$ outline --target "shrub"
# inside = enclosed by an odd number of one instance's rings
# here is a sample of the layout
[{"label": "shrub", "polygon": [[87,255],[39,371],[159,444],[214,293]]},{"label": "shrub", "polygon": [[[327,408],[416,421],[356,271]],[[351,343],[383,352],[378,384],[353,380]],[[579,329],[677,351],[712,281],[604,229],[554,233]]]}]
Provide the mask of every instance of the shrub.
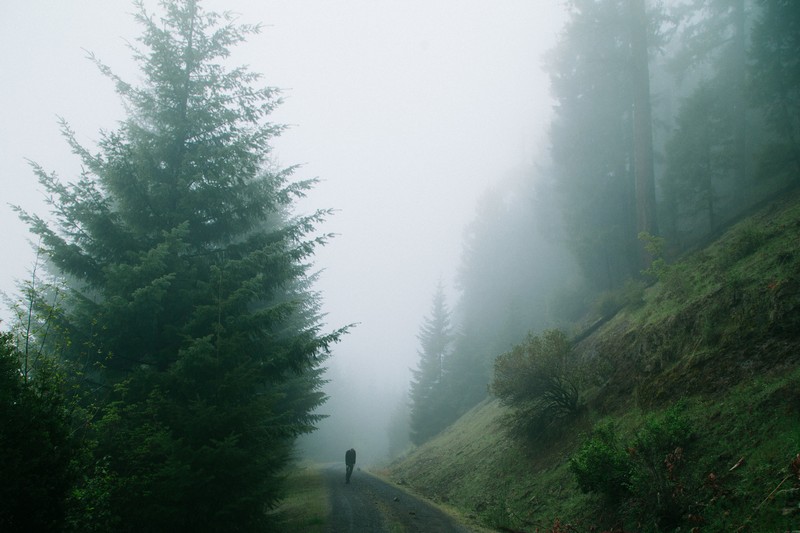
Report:
[{"label": "shrub", "polygon": [[496,359],[494,365],[494,376],[490,386],[491,392],[497,396],[503,404],[512,408],[514,412],[507,421],[507,425],[515,433],[520,432],[529,437],[545,434],[565,418],[577,412],[581,405],[579,389],[580,379],[579,367],[569,341],[564,333],[558,330],[547,330],[539,336],[529,335],[526,341]]},{"label": "shrub", "polygon": [[630,494],[630,482],[633,471],[633,466],[630,457],[620,443],[613,424],[607,423],[596,427],[590,437],[584,441],[579,450],[569,459],[569,468],[575,476],[581,490],[585,492],[593,492],[599,494],[612,503],[618,503]]},{"label": "shrub", "polygon": [[647,232],[639,232],[638,239],[643,242],[644,248],[651,258],[651,262],[648,268],[642,271],[642,274],[653,278],[661,282],[669,270],[669,268],[664,257],[665,238],[651,235]]},{"label": "shrub", "polygon": [[569,467],[582,491],[595,493],[603,497],[607,503],[615,505],[625,504],[621,513],[639,523],[652,522],[655,530],[673,529],[679,525],[682,518],[687,512],[689,503],[681,476],[685,461],[686,448],[693,438],[693,432],[688,420],[683,414],[683,405],[679,404],[664,413],[648,416],[629,446],[624,445],[617,436],[614,426],[609,423],[598,425],[569,461]]},{"label": "shrub", "polygon": [[688,505],[685,496],[684,480],[680,476],[685,463],[685,450],[693,438],[693,433],[690,423],[683,413],[684,405],[679,403],[664,413],[648,417],[642,427],[637,433],[630,448],[631,457],[635,466],[631,480],[631,488],[636,497],[633,508],[648,516],[653,516],[658,526],[664,528],[672,528],[677,526]]}]

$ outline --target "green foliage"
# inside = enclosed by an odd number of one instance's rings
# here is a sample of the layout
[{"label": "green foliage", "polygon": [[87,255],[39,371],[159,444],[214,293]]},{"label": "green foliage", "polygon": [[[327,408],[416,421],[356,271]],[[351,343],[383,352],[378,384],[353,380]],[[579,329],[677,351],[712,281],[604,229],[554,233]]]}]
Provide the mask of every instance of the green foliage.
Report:
[{"label": "green foliage", "polygon": [[35,367],[30,367],[27,378],[20,372],[21,355],[12,342],[11,333],[0,333],[0,460],[2,475],[0,486],[0,529],[4,531],[61,531],[64,527],[67,495],[75,474],[72,463],[75,452],[75,443],[71,441],[67,405],[62,389],[62,380],[52,362],[41,359]]},{"label": "green foliage", "polygon": [[91,450],[86,449],[77,462],[81,467],[81,476],[72,487],[67,501],[68,511],[65,530],[77,533],[101,533],[120,529],[120,516],[112,509],[111,498],[112,491],[119,483],[113,471],[109,467],[107,458],[94,461],[91,455]]},{"label": "green foliage", "polygon": [[34,321],[50,332],[37,338],[43,348],[62,355],[68,379],[88,416],[80,431],[88,445],[82,478],[72,491],[74,530],[164,531],[171,530],[262,530],[268,526],[268,511],[283,495],[280,472],[298,435],[312,431],[319,416],[312,413],[324,400],[321,364],[345,329],[322,333],[319,296],[312,290],[311,257],[328,236],[310,237],[328,210],[292,218],[291,206],[314,182],[291,180],[293,168],[277,169],[270,163],[270,141],[283,129],[266,120],[280,100],[275,89],[254,87],[259,77],[244,68],[227,69],[229,49],[259,28],[235,24],[232,16],[204,12],[195,0],[172,0],[162,3],[163,16],[153,16],[139,3],[136,18],[144,29],[133,55],[142,69],[142,85],[127,84],[96,58],[100,71],[112,79],[130,114],[116,131],[102,133],[97,153],[81,146],[66,123],[62,132],[85,169],[77,182],[66,184],[34,164],[34,171],[51,199],[54,223],[21,211],[21,217],[41,239],[42,249],[57,276],[68,286],[59,308],[36,305]]},{"label": "green foliage", "polygon": [[[604,0],[595,2],[573,1],[567,3],[569,18],[547,62],[553,95],[557,103],[550,136],[553,171],[557,186],[557,200],[565,220],[567,240],[578,261],[583,274],[595,291],[612,289],[638,273],[639,257],[636,239],[636,222],[633,166],[634,124],[631,108],[634,102],[638,69],[631,68],[631,50],[636,48],[632,40],[630,2],[618,0]],[[661,40],[661,27],[657,20],[657,8],[650,11],[647,39],[654,43]]]},{"label": "green foliage", "polygon": [[608,423],[596,426],[590,437],[585,440],[577,452],[570,457],[569,464],[570,469],[575,476],[581,490],[585,492],[595,492],[608,499],[611,504],[618,504],[623,499],[630,495],[630,481],[633,474],[633,467],[629,455],[623,447],[612,424]]},{"label": "green foliage", "polygon": [[680,403],[661,414],[649,416],[635,436],[630,451],[634,468],[630,483],[631,491],[634,497],[628,512],[640,521],[647,516],[656,523],[659,528],[672,528],[677,526],[688,509],[689,503],[684,485],[686,480],[681,478],[682,472],[685,468],[686,452],[694,439],[693,429],[684,413],[685,405]]},{"label": "green foliage", "polygon": [[644,249],[651,258],[651,265],[641,273],[656,279],[662,281],[667,274],[669,269],[664,256],[664,251],[666,240],[662,237],[652,235],[646,232],[640,232],[637,237],[644,245]]},{"label": "green foliage", "polygon": [[619,514],[641,523],[652,521],[656,531],[676,527],[688,509],[689,503],[681,473],[684,467],[686,448],[694,438],[692,427],[683,412],[686,406],[678,404],[665,412],[648,416],[628,446],[623,445],[612,423],[604,423],[597,426],[590,437],[585,440],[569,462],[570,469],[575,476],[581,491],[599,493],[609,504],[617,506]]},{"label": "green foliage", "polygon": [[718,257],[718,267],[722,270],[730,267],[751,254],[756,250],[763,245],[767,238],[767,236],[759,225],[751,221],[747,221],[737,226],[734,230],[730,238],[726,240]]},{"label": "green foliage", "polygon": [[450,322],[450,313],[446,304],[443,285],[439,283],[433,298],[431,313],[425,320],[418,335],[420,343],[419,360],[417,367],[413,369],[410,394],[411,405],[410,418],[410,441],[418,445],[428,440],[444,428],[452,419],[452,411],[445,393],[445,361],[450,354],[453,337]]},{"label": "green foliage", "polygon": [[[638,312],[618,315],[577,346],[586,358],[593,357],[609,362],[610,370],[602,375],[602,386],[587,392],[589,412],[548,442],[515,441],[496,429],[508,410],[490,401],[460,419],[456,425],[392,468],[393,477],[401,477],[425,495],[447,501],[467,513],[486,512],[486,517],[514,530],[546,529],[557,516],[580,531],[690,531],[790,531],[796,528],[800,491],[796,460],[800,438],[800,371],[798,345],[800,289],[800,255],[796,252],[800,229],[800,190],[771,203],[753,217],[762,244],[725,271],[719,270],[719,253],[724,254],[736,227],[707,248],[675,262],[687,287],[683,298],[649,297]],[[609,421],[588,437],[579,437],[582,424],[595,416]],[[579,466],[590,492],[582,492],[572,462]],[[620,494],[618,506],[611,506],[602,491]],[[612,437],[604,436],[603,426],[614,424]],[[603,486],[609,474],[618,481]],[[501,495],[488,501],[486,494]]]},{"label": "green foliage", "polygon": [[450,423],[470,409],[486,397],[493,359],[513,345],[523,341],[527,333],[569,322],[560,316],[555,318],[548,303],[553,301],[551,295],[561,287],[573,284],[578,273],[574,260],[558,237],[563,229],[554,205],[529,178],[534,169],[525,169],[523,174],[504,181],[502,185],[485,192],[479,200],[475,217],[468,226],[456,282],[461,294],[454,315],[459,317],[458,333],[453,340],[452,353],[445,363],[445,400],[451,407]]},{"label": "green foliage", "polygon": [[800,23],[800,7],[796,2],[775,0],[761,0],[762,11],[752,30],[751,58],[753,62],[749,91],[751,101],[764,111],[774,134],[766,147],[765,160],[771,168],[766,169],[773,175],[778,173],[786,175],[796,183],[800,169],[800,63],[796,52],[800,47],[800,32],[796,31]]},{"label": "green foliage", "polygon": [[505,424],[513,433],[520,433],[530,438],[548,434],[567,418],[577,413],[582,405],[580,394],[581,380],[580,368],[565,333],[558,330],[548,330],[537,336],[529,335],[525,342],[514,347],[511,351],[497,357],[494,366],[494,374],[490,387],[491,392],[500,399],[501,403],[512,408],[513,412]]}]

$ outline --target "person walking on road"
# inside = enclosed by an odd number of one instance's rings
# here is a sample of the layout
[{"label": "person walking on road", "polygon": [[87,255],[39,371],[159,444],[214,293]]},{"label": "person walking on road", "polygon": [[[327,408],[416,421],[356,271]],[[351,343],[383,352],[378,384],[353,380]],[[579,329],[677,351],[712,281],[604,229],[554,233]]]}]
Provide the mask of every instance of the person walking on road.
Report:
[{"label": "person walking on road", "polygon": [[356,460],[356,451],[352,448],[347,450],[345,455],[346,471],[346,484],[349,484],[352,473]]}]

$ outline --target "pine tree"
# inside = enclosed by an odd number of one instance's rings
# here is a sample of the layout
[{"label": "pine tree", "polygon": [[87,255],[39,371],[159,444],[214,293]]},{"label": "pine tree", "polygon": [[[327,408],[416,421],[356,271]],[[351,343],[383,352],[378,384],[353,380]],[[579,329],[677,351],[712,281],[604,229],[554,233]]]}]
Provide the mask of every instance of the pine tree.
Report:
[{"label": "pine tree", "polygon": [[751,101],[763,110],[772,129],[772,135],[761,156],[762,173],[769,175],[782,175],[796,185],[800,171],[800,57],[797,52],[800,47],[800,4],[791,0],[759,0],[762,11],[753,29],[751,57],[753,61],[753,71],[750,86]]},{"label": "pine tree", "polygon": [[647,48],[657,46],[661,40],[660,14],[652,12],[644,13],[641,0],[571,0],[566,4],[571,15],[558,43],[551,53],[548,64],[553,92],[557,103],[550,135],[555,175],[568,239],[586,278],[597,289],[609,289],[638,274],[641,268],[641,256],[637,237],[639,230],[656,231],[652,144]]},{"label": "pine tree", "polygon": [[441,281],[437,286],[434,296],[430,315],[425,318],[417,337],[420,343],[418,367],[412,370],[410,427],[411,431],[411,441],[418,445],[423,443],[441,431],[449,422],[444,393],[444,366],[453,339],[450,321],[450,312],[446,304],[443,285]]},{"label": "pine tree", "polygon": [[694,82],[690,93],[683,100],[676,118],[675,128],[666,146],[666,169],[662,186],[673,218],[671,239],[676,242],[686,235],[717,230],[718,224],[754,200],[750,191],[749,160],[752,155],[753,139],[760,137],[756,124],[748,117],[745,93],[747,21],[751,8],[745,0],[695,0],[676,8],[675,13],[681,19],[679,47],[670,62],[678,81],[690,80]]},{"label": "pine tree", "polygon": [[632,92],[633,84],[629,67],[628,10],[627,2],[620,0],[587,1],[574,0],[568,3],[571,16],[549,61],[551,84],[557,103],[550,136],[554,169],[568,240],[587,279],[598,289],[609,289],[637,272],[638,260],[635,225],[636,221],[632,168],[633,127],[631,120]]},{"label": "pine tree", "polygon": [[258,88],[259,76],[244,68],[225,68],[230,49],[260,28],[234,23],[232,15],[204,12],[195,0],[162,1],[163,16],[157,17],[137,3],[143,33],[133,51],[145,80],[138,87],[119,78],[105,64],[93,57],[100,70],[112,80],[130,115],[113,131],[102,131],[96,154],[81,145],[65,123],[62,131],[85,169],[75,183],[66,183],[34,164],[34,170],[50,196],[55,223],[25,212],[20,215],[41,238],[44,250],[55,272],[69,283],[70,291],[54,321],[49,346],[77,370],[72,376],[100,409],[86,436],[95,440],[94,458],[107,464],[104,480],[113,522],[121,530],[257,530],[281,496],[280,475],[295,437],[314,428],[313,409],[323,401],[321,364],[345,328],[324,334],[320,328],[319,295],[310,290],[312,253],[328,238],[311,234],[329,212],[324,209],[299,218],[289,215],[294,200],[314,185],[312,181],[292,181],[293,167],[275,170],[270,162],[270,141],[283,130],[266,119],[281,99],[276,88]]}]

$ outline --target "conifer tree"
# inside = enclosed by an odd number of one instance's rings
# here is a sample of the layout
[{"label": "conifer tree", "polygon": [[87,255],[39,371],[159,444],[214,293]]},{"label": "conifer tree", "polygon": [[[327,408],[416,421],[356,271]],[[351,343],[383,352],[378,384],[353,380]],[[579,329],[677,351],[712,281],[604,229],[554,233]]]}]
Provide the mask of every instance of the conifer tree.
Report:
[{"label": "conifer tree", "polygon": [[425,318],[417,337],[420,343],[418,367],[412,370],[410,427],[411,431],[411,441],[418,445],[428,440],[444,428],[450,421],[446,415],[447,411],[444,390],[444,366],[453,338],[450,320],[450,312],[446,304],[443,285],[439,282],[434,295],[430,315]]},{"label": "conifer tree", "polygon": [[764,112],[773,134],[766,144],[760,158],[761,172],[767,175],[783,175],[796,185],[800,171],[800,61],[798,53],[800,46],[800,4],[790,0],[759,0],[761,11],[752,33],[751,59],[753,63],[750,90],[751,101]]},{"label": "conifer tree", "polygon": [[[323,209],[306,216],[291,216],[292,201],[313,186],[313,180],[293,181],[294,167],[275,169],[271,163],[270,141],[283,130],[267,118],[280,99],[276,88],[258,88],[259,76],[245,68],[226,67],[230,49],[260,28],[235,23],[230,15],[205,12],[195,0],[162,1],[162,16],[155,16],[138,3],[136,18],[144,30],[132,52],[141,69],[143,81],[139,86],[123,80],[97,58],[92,58],[125,102],[128,116],[115,131],[102,131],[96,153],[80,144],[65,122],[62,132],[85,169],[75,182],[65,182],[34,164],[34,170],[50,196],[54,223],[22,211],[21,216],[39,236],[54,273],[68,282],[69,294],[53,321],[48,346],[76,369],[72,376],[99,414],[86,424],[96,462],[103,461],[103,480],[89,480],[104,489],[111,517],[104,522],[124,531],[211,530],[263,530],[268,511],[281,498],[280,471],[289,456],[294,438],[314,427],[313,409],[323,401],[321,364],[345,328],[323,333],[317,294],[312,291],[311,256],[328,238],[312,234],[329,212]],[[98,528],[87,510],[85,529]]]},{"label": "conifer tree", "polygon": [[645,12],[642,0],[569,0],[566,5],[570,17],[548,61],[552,90],[557,103],[550,134],[552,160],[568,241],[587,280],[597,289],[604,290],[618,286],[628,278],[637,276],[641,268],[641,252],[637,237],[639,230],[657,232],[650,109],[648,47],[656,46],[662,41],[659,11]]},{"label": "conifer tree", "polygon": [[682,99],[675,121],[675,128],[665,146],[665,172],[661,183],[666,207],[672,218],[668,223],[672,230],[665,235],[676,242],[701,228],[704,233],[715,231],[720,223],[753,201],[753,195],[749,193],[751,178],[748,174],[748,161],[752,155],[752,140],[760,137],[757,125],[748,116],[745,94],[747,19],[751,10],[747,0],[693,0],[685,4],[676,6],[675,13],[683,21],[679,27],[680,44],[670,61],[679,81],[692,80],[691,91]]}]

